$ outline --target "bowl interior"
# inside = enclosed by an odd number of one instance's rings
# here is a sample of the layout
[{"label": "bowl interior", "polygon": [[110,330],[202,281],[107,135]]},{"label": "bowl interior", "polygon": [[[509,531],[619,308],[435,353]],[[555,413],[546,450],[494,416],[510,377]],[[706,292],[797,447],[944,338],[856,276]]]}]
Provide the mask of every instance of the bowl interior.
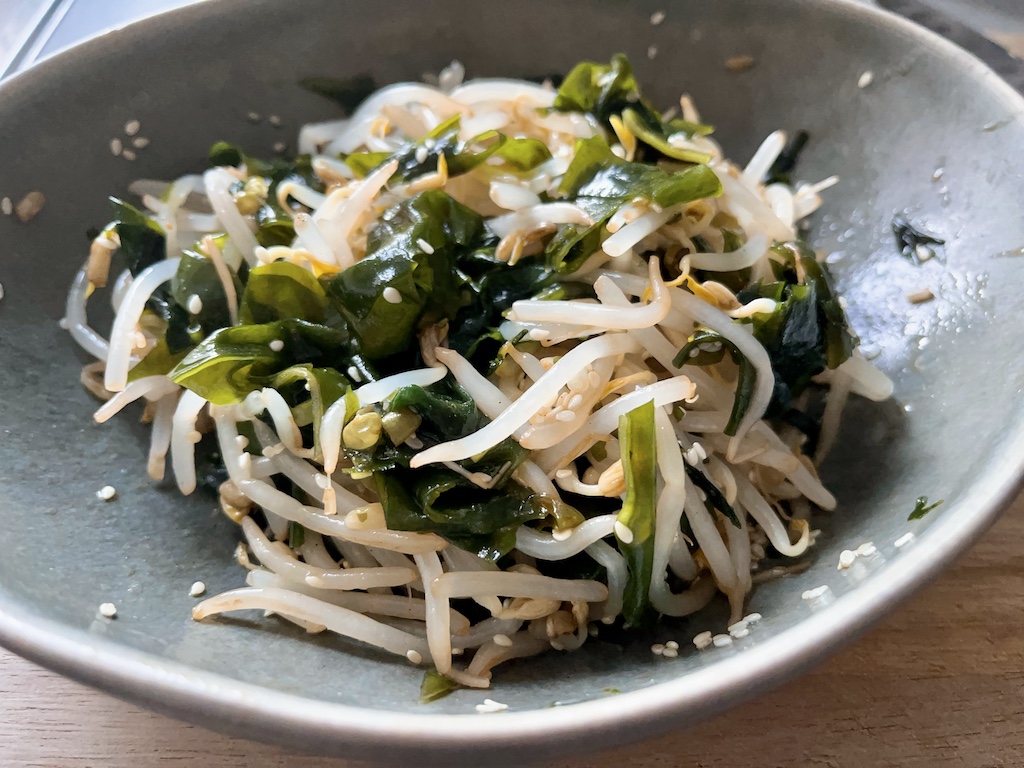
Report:
[{"label": "bowl interior", "polygon": [[[124,195],[133,178],[169,178],[202,168],[210,143],[226,137],[259,156],[281,140],[292,146],[300,123],[337,116],[334,108],[296,85],[304,75],[371,73],[379,84],[420,78],[458,57],[472,76],[535,76],[565,71],[577,60],[629,53],[646,93],[663,108],[690,92],[729,156],[742,163],[772,129],[808,129],[812,138],[797,175],[813,182],[835,173],[842,179],[810,222],[810,239],[829,259],[861,340],[881,353],[875,362],[896,380],[896,397],[887,404],[853,401],[824,476],[840,500],[839,510],[815,522],[822,530],[810,570],[758,587],[749,604],[766,618],[734,648],[694,653],[688,641],[698,630],[721,629],[721,610],[663,627],[657,638],[678,640],[684,651],[672,662],[651,656],[648,637],[624,644],[594,641],[577,654],[555,653],[499,671],[494,696],[520,712],[601,699],[708,672],[738,670],[746,655],[825,621],[838,627],[848,597],[883,588],[912,549],[926,547],[932,534],[987,517],[1020,462],[1018,431],[1024,362],[1014,354],[1024,275],[1024,192],[1018,159],[1024,136],[1020,103],[979,65],[926,35],[852,6],[788,0],[770,4],[736,0],[622,3],[551,0],[498,4],[445,0],[400,4],[354,0],[337,7],[309,0],[287,3],[220,0],[117,31],[37,67],[0,88],[0,197],[43,191],[47,205],[28,225],[0,217],[0,279],[7,293],[0,306],[0,505],[7,534],[0,538],[0,613],[46,623],[46,631],[103,655],[120,651],[214,688],[232,680],[317,701],[397,713],[468,713],[483,696],[466,690],[425,707],[416,701],[422,671],[339,639],[309,636],[283,623],[249,616],[197,624],[190,621],[189,585],[202,579],[212,592],[240,585],[244,575],[231,559],[237,535],[209,492],[182,499],[170,483],[154,484],[145,477],[146,428],[137,423],[138,410],[99,427],[90,418],[96,404],[77,383],[83,357],[58,325],[68,284],[88,252],[87,230],[108,220],[107,194]],[[898,255],[889,222],[897,211],[948,240],[936,258],[918,267]],[[133,163],[111,155],[108,143],[134,118],[150,142]],[[673,721],[682,725],[726,701],[724,689],[703,682],[707,707],[694,700]],[[838,552],[873,540],[880,554],[848,571],[836,572]],[[906,522],[916,497],[923,494],[946,503],[922,523]],[[803,590],[828,584],[835,599],[812,605],[800,598]],[[742,74],[727,70],[726,57],[751,54],[756,65]],[[898,551],[892,542],[909,530],[920,535],[916,547]],[[123,692],[159,706],[157,694],[109,683]],[[97,620],[98,604],[117,603],[117,621]],[[864,623],[862,616],[828,635],[832,644]],[[101,684],[103,675],[68,662],[61,666]],[[906,295],[926,288],[937,298],[915,306]],[[118,489],[115,501],[99,501],[95,492],[108,483]],[[241,697],[235,728],[253,702]],[[101,329],[110,315],[96,306],[95,324]],[[874,81],[859,89],[858,78],[870,69]],[[648,20],[657,9],[667,14],[657,27]]]}]

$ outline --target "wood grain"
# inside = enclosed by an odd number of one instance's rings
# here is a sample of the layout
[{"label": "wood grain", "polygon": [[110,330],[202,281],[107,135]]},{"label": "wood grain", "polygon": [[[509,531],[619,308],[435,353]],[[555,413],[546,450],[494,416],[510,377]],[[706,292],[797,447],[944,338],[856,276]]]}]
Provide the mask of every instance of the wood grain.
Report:
[{"label": "wood grain", "polygon": [[[764,697],[695,728],[603,754],[554,762],[556,768],[647,768],[685,766],[697,768],[874,768],[982,768],[1024,765],[1024,550],[1024,495],[978,545],[935,584],[859,642],[813,672]],[[167,766],[278,768],[339,768],[353,763],[292,754],[279,749],[227,737],[141,710],[48,672],[0,650],[0,767],[9,768],[152,768]]]}]

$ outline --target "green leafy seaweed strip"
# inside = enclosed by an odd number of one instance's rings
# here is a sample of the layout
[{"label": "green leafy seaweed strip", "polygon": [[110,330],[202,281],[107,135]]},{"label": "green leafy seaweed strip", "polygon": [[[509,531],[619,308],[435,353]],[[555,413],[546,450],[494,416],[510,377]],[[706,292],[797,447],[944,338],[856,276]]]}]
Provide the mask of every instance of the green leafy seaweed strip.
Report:
[{"label": "green leafy seaweed strip", "polygon": [[929,505],[927,496],[920,496],[917,499],[913,510],[908,517],[908,521],[913,521],[921,519],[942,504],[945,500],[940,500]]},{"label": "green leafy seaweed strip", "polygon": [[712,344],[720,344],[723,348],[728,349],[734,362],[738,367],[738,372],[735,396],[729,420],[724,431],[726,435],[734,436],[749,408],[756,384],[756,369],[742,353],[735,344],[720,334],[709,329],[702,329],[694,333],[676,355],[673,363],[677,368],[696,361],[690,356],[700,352],[702,347]]},{"label": "green leafy seaweed strip", "polygon": [[574,157],[560,183],[559,192],[583,209],[595,223],[591,225],[562,225],[546,247],[545,254],[549,267],[561,273],[573,272],[599,247],[606,224],[615,211],[636,198],[642,198],[664,208],[709,197],[716,197],[722,193],[721,183],[715,173],[707,165],[693,165],[681,171],[671,171],[647,163],[629,162],[615,156],[604,137],[597,136],[576,142]]},{"label": "green leafy seaweed strip", "polygon": [[667,120],[643,97],[627,57],[617,53],[608,64],[585,61],[576,65],[565,78],[558,90],[554,104],[555,111],[588,113],[607,129],[613,129],[616,120],[650,149],[641,159],[652,162],[661,157],[687,163],[707,163],[711,157],[705,153],[673,146],[669,138],[676,134],[682,134],[689,138],[709,135],[713,130],[710,126],[691,122],[678,118]]},{"label": "green leafy seaweed strip", "polygon": [[618,544],[626,559],[629,576],[624,595],[623,614],[625,626],[634,627],[643,625],[649,602],[649,595],[653,566],[656,505],[656,440],[653,402],[649,402],[620,417],[618,433],[626,488],[626,496],[616,521],[630,531],[626,541],[617,529]]},{"label": "green leafy seaweed strip", "polygon": [[456,115],[442,123],[421,139],[409,141],[394,152],[358,152],[347,155],[343,160],[360,179],[387,162],[397,159],[398,167],[390,179],[390,183],[399,183],[436,170],[441,157],[445,159],[449,177],[465,174],[481,166],[492,157],[502,160],[501,169],[515,173],[529,172],[552,157],[545,143],[536,139],[507,136],[495,130],[486,131],[465,141],[459,139],[461,116]]},{"label": "green leafy seaweed strip", "polygon": [[431,667],[425,671],[420,688],[420,704],[426,704],[441,699],[458,689],[460,685],[450,678],[438,672],[435,668]]}]

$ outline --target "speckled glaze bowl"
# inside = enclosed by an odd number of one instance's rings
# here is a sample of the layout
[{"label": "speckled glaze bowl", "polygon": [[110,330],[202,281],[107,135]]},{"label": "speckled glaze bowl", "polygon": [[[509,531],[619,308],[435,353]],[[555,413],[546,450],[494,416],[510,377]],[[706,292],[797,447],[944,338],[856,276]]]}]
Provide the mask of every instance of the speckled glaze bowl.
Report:
[{"label": "speckled glaze bowl", "polygon": [[[794,676],[850,640],[946,566],[991,522],[1017,489],[1024,458],[1019,330],[1024,314],[1024,194],[1019,161],[1024,139],[1024,101],[981,63],[952,45],[898,18],[848,2],[704,0],[474,2],[470,0],[291,2],[216,0],[150,19],[80,45],[0,85],[0,197],[43,191],[47,204],[28,224],[0,217],[0,451],[0,641],[20,654],[95,686],[169,714],[236,734],[334,754],[412,764],[525,760],[590,749],[693,723]],[[694,652],[689,638],[722,620],[714,612],[663,628],[657,637],[681,642],[679,659],[655,658],[645,637],[625,647],[600,642],[502,669],[490,695],[511,707],[497,716],[472,713],[484,694],[463,690],[431,705],[418,704],[420,670],[330,636],[311,638],[283,623],[242,617],[193,624],[189,586],[200,578],[214,591],[240,585],[243,576],[230,557],[238,534],[207,495],[182,499],[168,484],[154,485],[144,476],[145,428],[126,417],[99,427],[90,420],[95,404],[77,383],[83,358],[58,325],[68,284],[87,253],[86,230],[108,219],[107,194],[122,194],[137,177],[170,178],[201,167],[210,143],[227,137],[258,153],[294,139],[300,123],[336,115],[332,106],[296,86],[304,75],[371,73],[380,84],[420,77],[458,57],[471,75],[524,76],[564,71],[581,58],[605,59],[618,50],[630,54],[651,98],[666,106],[688,90],[730,155],[743,163],[767,132],[807,128],[813,138],[798,170],[804,178],[842,177],[811,222],[810,240],[829,255],[856,329],[897,384],[892,402],[853,402],[825,476],[841,504],[825,518],[811,569],[756,588],[749,605],[765,619],[733,647]],[[897,211],[949,240],[940,257],[917,267],[897,253],[889,222]],[[135,118],[150,142],[134,162],[112,156],[108,144]],[[871,540],[879,551],[845,572],[835,568],[839,553]],[[906,518],[921,493],[946,502],[920,523]],[[755,67],[739,74],[723,66],[732,55],[753,55]],[[914,306],[905,297],[926,287],[937,298]],[[97,619],[97,606],[116,602],[117,620]],[[282,126],[246,119],[249,113],[281,116]],[[95,493],[109,483],[117,499],[104,503]],[[830,591],[813,602],[800,596],[823,585]],[[893,543],[910,531],[917,538],[899,549]],[[874,73],[870,86],[857,87],[865,71]]]}]

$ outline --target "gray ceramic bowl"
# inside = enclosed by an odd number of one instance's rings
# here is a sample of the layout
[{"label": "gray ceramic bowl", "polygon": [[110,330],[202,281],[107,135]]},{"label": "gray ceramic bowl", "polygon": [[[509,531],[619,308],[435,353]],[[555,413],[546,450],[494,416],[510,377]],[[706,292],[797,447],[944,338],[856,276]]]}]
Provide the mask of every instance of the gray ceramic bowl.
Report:
[{"label": "gray ceramic bowl", "polygon": [[[470,0],[291,2],[220,0],[154,18],[84,44],[0,85],[0,196],[43,190],[47,206],[28,225],[0,218],[0,278],[7,291],[0,308],[0,503],[0,641],[28,658],[146,706],[224,731],[347,756],[423,762],[541,757],[619,742],[694,722],[791,677],[851,639],[945,566],[988,525],[1016,490],[1024,453],[1021,406],[1024,360],[1017,353],[1024,279],[1024,193],[1018,157],[1024,142],[1024,101],[978,61],[942,40],[892,16],[844,2],[714,0],[619,2],[552,0],[484,4]],[[458,56],[472,75],[535,75],[564,70],[583,57],[604,58],[619,50],[631,54],[652,98],[665,105],[689,90],[733,157],[743,160],[773,128],[807,128],[814,137],[799,170],[804,178],[843,177],[812,224],[811,239],[830,256],[857,330],[898,385],[891,404],[855,403],[845,423],[843,447],[826,469],[841,506],[825,520],[813,568],[757,589],[750,602],[766,619],[732,648],[693,653],[688,638],[722,618],[705,616],[660,631],[684,646],[679,660],[655,659],[642,641],[624,649],[596,642],[577,654],[554,654],[501,671],[492,695],[512,708],[499,716],[469,714],[484,695],[464,690],[428,707],[416,703],[421,671],[331,638],[310,639],[294,628],[253,618],[192,623],[189,585],[200,578],[214,591],[238,585],[243,577],[230,558],[237,534],[208,497],[181,499],[169,486],[154,487],[144,476],[144,429],[124,417],[99,428],[90,421],[94,403],[78,386],[80,358],[58,324],[68,283],[88,250],[85,231],[108,217],[106,198],[140,176],[169,178],[200,167],[211,141],[229,137],[258,153],[294,136],[300,123],[333,115],[332,107],[295,86],[302,75],[371,72],[380,83],[419,77]],[[948,239],[943,258],[915,267],[896,253],[889,222],[897,210]],[[133,118],[151,142],[134,163],[112,157],[108,145]],[[862,567],[837,572],[837,554],[870,539],[880,552]],[[906,522],[919,493],[947,501],[922,523]],[[757,66],[739,75],[722,66],[726,56],[754,55]],[[119,605],[117,621],[97,621],[96,608],[107,600]],[[833,600],[803,601],[802,592],[828,584]],[[248,112],[283,117],[282,128],[246,120]],[[905,296],[927,286],[937,299],[915,306]],[[104,504],[94,493],[108,483],[118,488],[117,501]],[[917,542],[897,550],[893,542],[910,530]],[[655,10],[667,11],[662,25],[648,23]],[[857,88],[866,70],[875,74],[871,86]]]}]

